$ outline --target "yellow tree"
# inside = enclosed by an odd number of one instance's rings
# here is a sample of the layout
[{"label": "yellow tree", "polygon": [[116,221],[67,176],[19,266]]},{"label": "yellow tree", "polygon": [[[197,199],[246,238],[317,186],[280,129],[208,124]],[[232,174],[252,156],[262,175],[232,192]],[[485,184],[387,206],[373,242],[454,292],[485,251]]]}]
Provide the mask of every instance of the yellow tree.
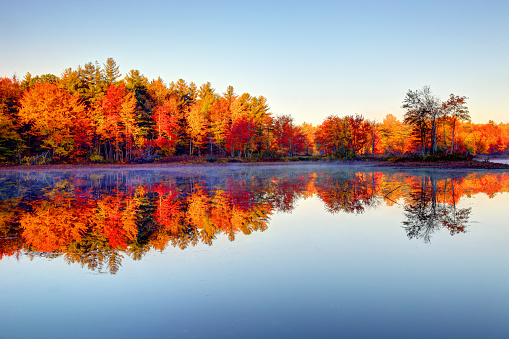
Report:
[{"label": "yellow tree", "polygon": [[140,134],[140,129],[136,121],[136,100],[132,92],[128,92],[123,96],[123,101],[121,105],[120,116],[120,121],[123,127],[123,133],[125,141],[126,153],[126,158],[130,159],[132,152],[134,141],[134,137]]},{"label": "yellow tree", "polygon": [[313,155],[315,152],[315,146],[314,148],[315,140],[315,135],[317,128],[318,127],[314,126],[310,123],[303,122],[299,127],[302,133],[305,137],[304,144],[305,150],[306,148],[306,155]]},{"label": "yellow tree", "polygon": [[210,128],[209,127],[209,123],[205,113],[202,109],[202,103],[199,99],[195,104],[194,103],[186,113],[187,131],[190,137],[189,148],[189,155],[193,154],[193,149],[197,148],[200,155],[202,146],[206,143]]},{"label": "yellow tree", "polygon": [[230,108],[232,121],[236,121],[246,119],[254,123],[255,127],[255,132],[248,148],[248,153],[252,153],[254,147],[260,152],[264,145],[266,148],[268,143],[268,137],[267,128],[272,120],[271,115],[268,111],[269,109],[266,98],[262,96],[254,97],[247,93],[244,93],[233,101]]},{"label": "yellow tree", "polygon": [[231,113],[230,108],[231,104],[231,100],[223,97],[220,97],[213,105],[210,111],[210,124],[211,134],[216,144],[224,146],[224,142],[227,131],[229,126],[231,122]]},{"label": "yellow tree", "polygon": [[152,80],[147,86],[147,91],[151,100],[152,106],[156,107],[159,106],[163,106],[168,99],[170,92],[163,80],[160,77],[156,80]]},{"label": "yellow tree", "polygon": [[379,127],[379,131],[381,140],[381,143],[385,153],[392,154],[401,154],[405,153],[408,149],[409,145],[408,139],[409,133],[409,126],[404,124],[397,119],[394,115],[388,114],[383,120]]}]

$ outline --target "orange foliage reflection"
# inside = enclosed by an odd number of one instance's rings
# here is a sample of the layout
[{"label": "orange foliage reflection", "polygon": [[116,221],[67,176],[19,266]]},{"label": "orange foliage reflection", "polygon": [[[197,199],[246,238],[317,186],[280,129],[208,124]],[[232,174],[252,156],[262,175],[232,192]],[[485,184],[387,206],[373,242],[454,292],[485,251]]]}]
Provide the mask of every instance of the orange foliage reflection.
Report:
[{"label": "orange foliage reflection", "polygon": [[432,234],[444,228],[452,235],[465,232],[472,209],[456,207],[461,198],[481,193],[491,197],[500,192],[509,192],[509,173],[473,173],[458,177],[417,176],[401,173],[390,174],[378,172],[343,172],[338,173],[310,173],[288,174],[275,177],[246,175],[232,176],[209,181],[192,178],[167,178],[153,183],[142,178],[111,177],[107,178],[92,175],[84,179],[54,177],[52,186],[42,188],[36,198],[21,195],[0,200],[0,258],[25,253],[35,256],[63,256],[68,263],[76,263],[93,270],[116,273],[120,267],[124,254],[138,260],[151,249],[162,250],[169,245],[183,249],[200,243],[209,244],[222,235],[233,241],[237,234],[249,234],[267,229],[271,215],[278,212],[291,212],[299,199],[318,196],[329,213],[362,213],[367,209],[382,205],[402,204],[404,208],[403,228],[410,239],[417,238],[429,243]]}]

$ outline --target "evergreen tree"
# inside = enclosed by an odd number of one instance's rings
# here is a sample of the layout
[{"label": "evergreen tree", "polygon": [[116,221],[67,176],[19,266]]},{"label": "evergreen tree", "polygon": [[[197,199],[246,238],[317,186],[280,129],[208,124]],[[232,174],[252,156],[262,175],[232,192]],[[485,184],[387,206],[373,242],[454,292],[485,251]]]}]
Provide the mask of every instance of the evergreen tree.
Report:
[{"label": "evergreen tree", "polygon": [[149,99],[148,90],[148,79],[138,70],[132,70],[125,76],[124,80],[126,88],[133,93],[136,100],[136,122],[140,129],[139,131],[140,135],[146,138],[153,138],[154,122],[152,118],[152,112],[153,108]]},{"label": "evergreen tree", "polygon": [[121,73],[119,71],[119,66],[118,66],[113,58],[108,58],[106,62],[106,64],[104,64],[104,80],[108,86],[112,84],[115,84],[120,77],[121,77]]}]

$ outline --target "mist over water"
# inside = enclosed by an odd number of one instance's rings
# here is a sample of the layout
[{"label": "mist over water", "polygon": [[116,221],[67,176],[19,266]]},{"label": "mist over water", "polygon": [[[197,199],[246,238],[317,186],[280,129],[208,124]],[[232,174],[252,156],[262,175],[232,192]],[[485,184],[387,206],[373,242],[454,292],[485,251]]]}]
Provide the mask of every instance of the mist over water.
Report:
[{"label": "mist over water", "polygon": [[246,167],[247,166],[210,167],[90,171],[1,172],[0,179],[0,303],[6,306],[0,315],[5,320],[2,332],[6,337],[219,337],[481,337],[506,337],[509,333],[509,294],[507,269],[509,232],[505,211],[509,198],[509,173],[503,171],[381,170],[375,167],[318,165]]},{"label": "mist over water", "polygon": [[509,164],[509,159],[499,158],[493,158],[495,159],[490,159],[490,161],[496,163]]}]

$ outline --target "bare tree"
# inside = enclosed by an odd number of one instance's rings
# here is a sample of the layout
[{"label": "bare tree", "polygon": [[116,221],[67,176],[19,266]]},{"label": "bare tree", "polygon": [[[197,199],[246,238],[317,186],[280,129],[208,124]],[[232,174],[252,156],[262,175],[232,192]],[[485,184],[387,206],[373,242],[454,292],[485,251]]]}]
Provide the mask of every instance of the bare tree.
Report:
[{"label": "bare tree", "polygon": [[419,137],[421,145],[421,151],[424,156],[427,152],[427,141],[428,133],[430,133],[431,144],[430,148],[433,155],[437,150],[437,135],[436,131],[437,121],[442,113],[442,104],[439,98],[432,93],[429,86],[425,86],[420,90],[413,91],[409,89],[404,100],[402,108],[406,109],[404,122],[413,126],[414,131]]}]

